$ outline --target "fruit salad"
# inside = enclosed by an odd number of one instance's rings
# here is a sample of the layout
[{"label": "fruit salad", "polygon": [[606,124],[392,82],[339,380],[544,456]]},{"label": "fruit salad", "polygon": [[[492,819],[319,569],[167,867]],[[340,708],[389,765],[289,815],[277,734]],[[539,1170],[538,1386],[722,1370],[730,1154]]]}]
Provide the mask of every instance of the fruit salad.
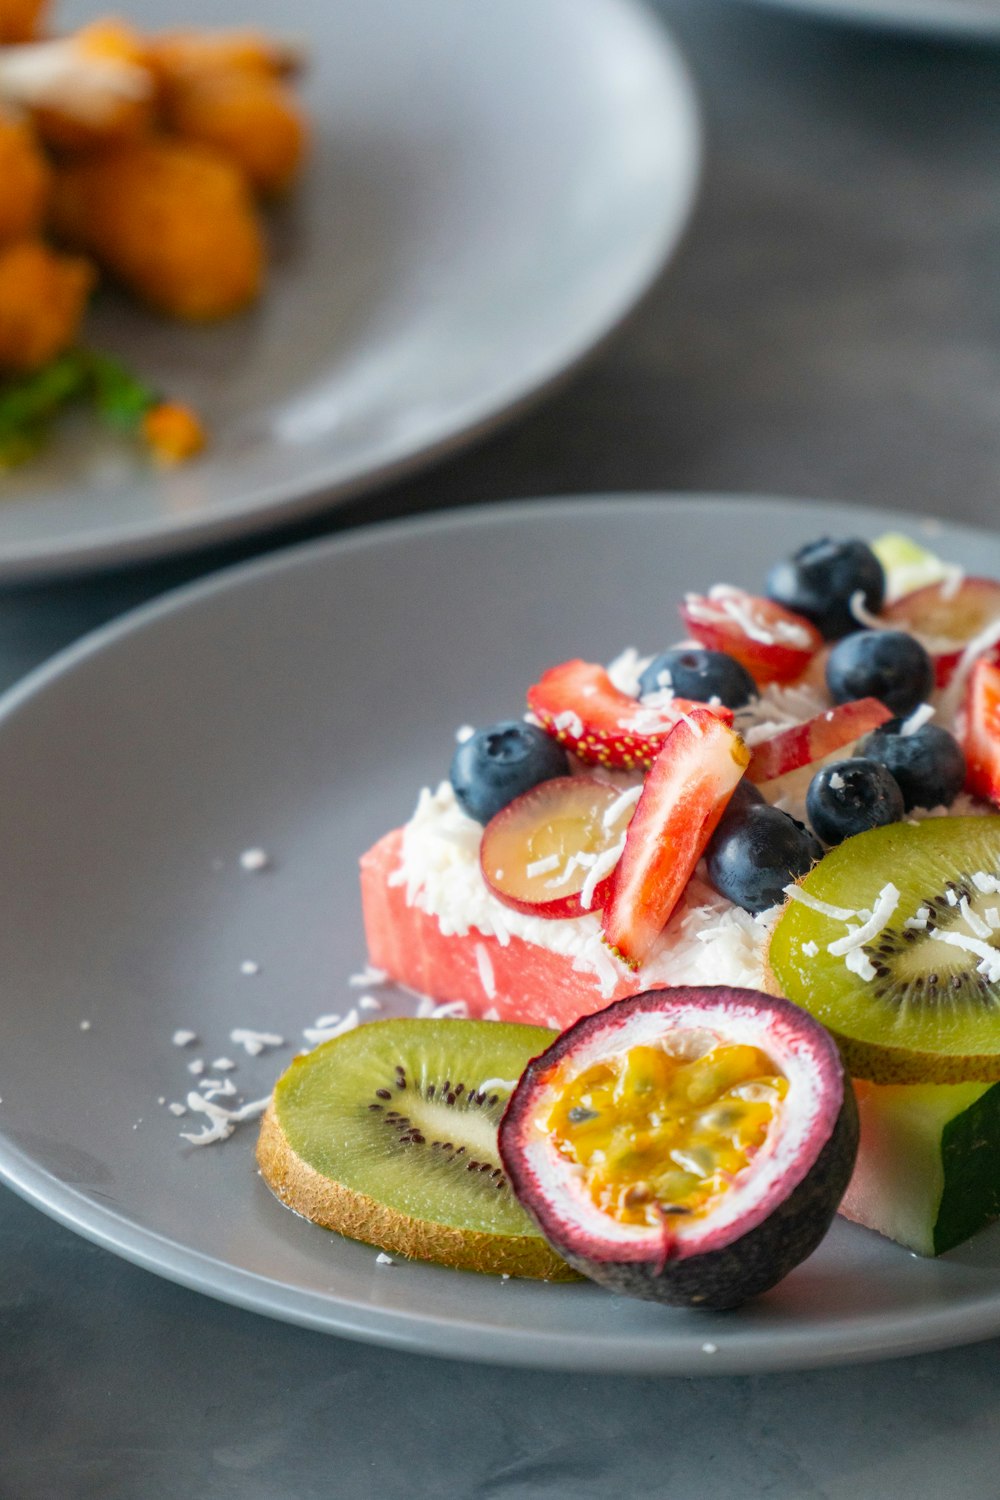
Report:
[{"label": "fruit salad", "polygon": [[759,596],[723,583],[682,599],[678,643],[649,656],[630,648],[607,666],[575,659],[550,665],[527,689],[523,716],[459,731],[447,780],[422,792],[413,817],[362,857],[361,882],[370,961],[391,980],[473,1018],[374,1022],[299,1057],[278,1084],[264,1119],[257,1154],[263,1177],[283,1201],[317,1223],[398,1254],[496,1274],[562,1279],[581,1273],[616,1292],[687,1307],[729,1308],[769,1288],[817,1247],[836,1211],[927,1256],[951,1250],[1000,1214],[1000,584],[966,576],[903,537],[815,541],[773,567]]}]

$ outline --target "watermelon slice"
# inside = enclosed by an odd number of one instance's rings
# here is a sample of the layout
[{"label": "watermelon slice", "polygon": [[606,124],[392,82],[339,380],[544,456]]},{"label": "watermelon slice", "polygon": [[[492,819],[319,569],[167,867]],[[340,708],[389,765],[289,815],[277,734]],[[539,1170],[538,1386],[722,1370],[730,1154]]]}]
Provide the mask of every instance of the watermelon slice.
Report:
[{"label": "watermelon slice", "polygon": [[914,1085],[875,1085],[855,1082],[862,1134],[857,1165],[840,1210],[845,1217],[873,1229],[922,1255],[934,1256],[951,1249],[1000,1216],[1000,1084]]},{"label": "watermelon slice", "polygon": [[459,1000],[467,1002],[471,1016],[482,1017],[486,1012],[498,1019],[538,1024],[560,1029],[616,1000],[643,990],[640,977],[621,977],[611,994],[603,995],[596,976],[588,971],[575,971],[569,958],[512,935],[506,945],[473,929],[466,934],[444,934],[435,916],[407,903],[405,889],[389,882],[402,860],[402,829],[388,833],[361,858],[361,888],[365,929],[370,963],[406,988],[440,1002]]}]

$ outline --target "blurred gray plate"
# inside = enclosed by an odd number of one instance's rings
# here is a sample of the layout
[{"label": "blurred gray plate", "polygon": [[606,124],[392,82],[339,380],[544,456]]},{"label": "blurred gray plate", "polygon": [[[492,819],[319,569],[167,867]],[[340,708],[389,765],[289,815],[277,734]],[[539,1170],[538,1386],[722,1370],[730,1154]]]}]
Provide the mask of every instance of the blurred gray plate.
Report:
[{"label": "blurred gray plate", "polygon": [[932,36],[990,40],[1000,40],[1000,0],[757,0],[761,3],[859,25],[920,33]]},{"label": "blurred gray plate", "polygon": [[[788,549],[818,534],[873,534],[906,518],[801,502],[616,497],[500,507],[376,528],[231,571],[141,610],[61,656],[0,703],[0,976],[0,1175],[32,1201],[78,1231],[142,1265],[204,1292],[296,1323],[430,1353],[578,1369],[681,1373],[757,1371],[886,1356],[968,1341],[1000,1332],[1000,1231],[986,1233],[939,1262],[923,1261],[870,1233],[839,1221],[818,1253],[768,1296],[732,1315],[698,1315],[620,1300],[592,1287],[509,1282],[417,1264],[378,1265],[374,1251],[311,1226],[280,1206],[253,1172],[253,1124],[220,1145],[191,1149],[178,1135],[199,1125],[166,1109],[195,1085],[187,1063],[231,1056],[240,1099],[263,1097],[319,1015],[346,1014],[361,994],[347,982],[365,959],[355,867],[364,848],[410,813],[419,787],[445,774],[457,726],[515,714],[539,669],[575,654],[602,661],[629,643],[655,650],[677,635],[674,601],[719,579],[758,588],[777,544]],[[1000,576],[1000,539],[950,526],[939,542],[947,557]],[[262,1029],[287,1041],[251,1059],[230,1039],[233,1027]],[[241,869],[238,855],[250,845],[265,848],[274,864],[258,874]],[[197,1031],[197,1044],[174,1047],[175,1027]]]},{"label": "blurred gray plate", "polygon": [[[204,329],[164,323],[108,293],[92,317],[87,335],[204,412],[213,437],[207,456],[168,475],[158,474],[118,444],[73,430],[39,462],[0,479],[0,581],[117,563],[216,541],[297,516],[386,479],[481,431],[572,366],[622,318],[661,267],[687,220],[698,170],[699,130],[687,72],[662,28],[632,0],[362,0],[287,0],[278,11],[264,0],[216,0],[210,23],[260,24],[306,40],[312,60],[303,85],[316,136],[312,165],[294,201],[277,216],[272,284],[259,307],[244,317]],[[152,28],[165,24],[155,0],[128,0],[128,17]],[[201,0],[176,0],[169,22],[205,21]],[[59,14],[66,25],[94,13],[93,0],[78,0]]]}]

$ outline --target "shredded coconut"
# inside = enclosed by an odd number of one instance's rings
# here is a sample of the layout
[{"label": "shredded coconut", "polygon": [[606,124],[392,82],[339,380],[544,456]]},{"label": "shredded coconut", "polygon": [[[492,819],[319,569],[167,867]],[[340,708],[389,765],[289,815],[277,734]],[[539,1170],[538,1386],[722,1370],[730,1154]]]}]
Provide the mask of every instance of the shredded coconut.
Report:
[{"label": "shredded coconut", "polygon": [[204,1060],[200,1058],[196,1058],[190,1062],[187,1066],[190,1073],[197,1076],[203,1073],[205,1068],[205,1064]]},{"label": "shredded coconut", "polygon": [[602,852],[595,860],[588,872],[580,892],[580,905],[586,911],[591,908],[598,884],[608,876],[617,866],[625,847],[625,836],[623,835],[619,842]]},{"label": "shredded coconut", "polygon": [[266,851],[260,848],[249,848],[241,853],[239,862],[242,869],[249,872],[257,872],[267,868],[270,863],[270,859]]},{"label": "shredded coconut", "polygon": [[642,794],[643,786],[640,784],[636,786],[627,788],[606,808],[602,816],[602,825],[605,830],[610,830],[626,810],[635,806],[638,802]]},{"label": "shredded coconut", "polygon": [[242,1045],[247,1053],[252,1056],[257,1056],[268,1047],[284,1046],[285,1040],[281,1035],[251,1030],[247,1028],[235,1028],[230,1033],[230,1040],[238,1045]]},{"label": "shredded coconut", "polygon": [[422,997],[418,1005],[416,1015],[418,1019],[426,1019],[447,1018],[464,1019],[468,1017],[468,1006],[466,1002],[458,1000],[438,1004],[428,997]]},{"label": "shredded coconut", "polygon": [[258,1118],[263,1114],[269,1102],[270,1096],[243,1105],[233,1110],[227,1109],[193,1091],[187,1095],[187,1107],[193,1111],[204,1113],[209,1118],[205,1128],[198,1134],[181,1132],[182,1138],[199,1147],[230,1138],[237,1124],[247,1120]]},{"label": "shredded coconut", "polygon": [[227,1097],[235,1095],[237,1091],[231,1079],[226,1078],[222,1080],[202,1079],[199,1084],[199,1088],[203,1090],[203,1097],[210,1099],[218,1097]]},{"label": "shredded coconut", "polygon": [[976,937],[988,940],[991,936],[991,929],[987,922],[971,907],[967,896],[963,896],[959,903],[961,912],[970,930]]},{"label": "shredded coconut", "polygon": [[185,1029],[179,1029],[174,1032],[172,1039],[174,1045],[178,1047],[185,1047],[196,1039],[196,1032]]},{"label": "shredded coconut", "polygon": [[304,1039],[314,1046],[333,1039],[354,1029],[360,1024],[359,1010],[353,1007],[343,1018],[335,1017],[321,1017],[316,1026],[302,1030]]},{"label": "shredded coconut", "polygon": [[518,1079],[510,1080],[497,1077],[493,1077],[482,1081],[479,1085],[479,1092],[484,1092],[496,1089],[501,1089],[511,1092],[515,1087],[517,1083]]},{"label": "shredded coconut", "polygon": [[607,667],[607,673],[614,687],[628,696],[638,697],[640,689],[640,678],[654,658],[648,656],[643,657],[633,648],[629,647],[619,654]]},{"label": "shredded coconut", "polygon": [[833,920],[846,922],[855,920],[859,915],[858,911],[837,906],[823,901],[807,892],[800,886],[793,883],[783,888],[786,896],[816,912]]},{"label": "shredded coconut", "polygon": [[801,944],[801,950],[804,955],[808,957],[816,957],[819,952],[818,944],[814,941],[810,940]]},{"label": "shredded coconut", "polygon": [[870,959],[861,947],[849,950],[845,956],[845,966],[864,981],[869,982],[875,978],[876,971]]},{"label": "shredded coconut", "polygon": [[1000,982],[1000,949],[978,939],[950,930],[932,929],[929,934],[931,938],[980,957],[981,961],[976,968],[992,983]]},{"label": "shredded coconut", "polygon": [[211,1065],[214,1071],[232,1071],[236,1066],[235,1062],[227,1057],[223,1056],[214,1060]]},{"label": "shredded coconut", "polygon": [[380,1011],[383,1007],[381,1001],[370,995],[363,995],[359,1000],[359,1009],[367,1012]]},{"label": "shredded coconut", "polygon": [[859,927],[852,927],[846,936],[827,945],[827,951],[834,956],[845,956],[853,950],[859,949],[878,935],[891,920],[900,899],[900,893],[893,883],[888,882],[882,889],[878,897],[871,917]]},{"label": "shredded coconut", "polygon": [[560,731],[568,731],[575,740],[582,738],[584,731],[584,725],[579,715],[571,709],[567,709],[553,718],[553,726]]},{"label": "shredded coconut", "polygon": [[375,1258],[375,1264],[380,1265],[390,1266],[395,1263],[392,1257],[383,1252],[379,1252]]},{"label": "shredded coconut", "polygon": [[259,964],[252,960],[246,960],[241,963],[240,968],[241,973],[248,976],[252,976],[259,973]]},{"label": "shredded coconut", "polygon": [[488,950],[482,942],[477,942],[475,946],[475,952],[477,967],[481,984],[488,1000],[493,1000],[496,995],[496,985],[493,967]]},{"label": "shredded coconut", "polygon": [[847,785],[844,778],[839,772],[834,772],[830,775],[828,784],[831,790],[838,791],[843,789]]},{"label": "shredded coconut", "polygon": [[908,737],[915,734],[935,716],[936,710],[934,706],[926,702],[920,704],[904,721],[900,728],[900,737]]},{"label": "shredded coconut", "polygon": [[473,726],[465,724],[459,727],[455,733],[455,739],[457,743],[464,744],[474,736],[475,730]]},{"label": "shredded coconut", "polygon": [[534,879],[558,868],[560,861],[558,854],[553,854],[531,862],[526,865],[525,873],[528,879]]},{"label": "shredded coconut", "polygon": [[386,971],[367,964],[362,970],[349,976],[348,981],[349,986],[353,988],[377,988],[385,985],[388,981],[388,975]]}]

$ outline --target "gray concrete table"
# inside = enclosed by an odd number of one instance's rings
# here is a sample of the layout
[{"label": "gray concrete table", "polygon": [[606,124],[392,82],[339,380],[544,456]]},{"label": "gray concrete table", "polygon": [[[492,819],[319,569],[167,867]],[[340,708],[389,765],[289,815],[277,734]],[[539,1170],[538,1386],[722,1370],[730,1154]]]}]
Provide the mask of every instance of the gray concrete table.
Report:
[{"label": "gray concrete table", "polygon": [[[706,185],[683,253],[627,327],[588,369],[516,425],[432,471],[296,531],[215,554],[122,575],[0,594],[0,684],[5,685],[84,630],[174,583],[269,545],[382,516],[506,496],[633,488],[713,489],[856,500],[995,525],[1000,455],[1000,51],[934,46],[857,32],[715,0],[660,0],[686,49],[704,95],[708,132]],[[997,1343],[835,1372],[708,1381],[605,1378],[456,1365],[344,1342],[261,1319],[169,1285],[91,1246],[0,1189],[0,1500],[311,1500],[315,1497],[482,1497],[491,1500],[578,1500],[605,1495],[849,1500],[996,1495],[1000,1408]]]}]

